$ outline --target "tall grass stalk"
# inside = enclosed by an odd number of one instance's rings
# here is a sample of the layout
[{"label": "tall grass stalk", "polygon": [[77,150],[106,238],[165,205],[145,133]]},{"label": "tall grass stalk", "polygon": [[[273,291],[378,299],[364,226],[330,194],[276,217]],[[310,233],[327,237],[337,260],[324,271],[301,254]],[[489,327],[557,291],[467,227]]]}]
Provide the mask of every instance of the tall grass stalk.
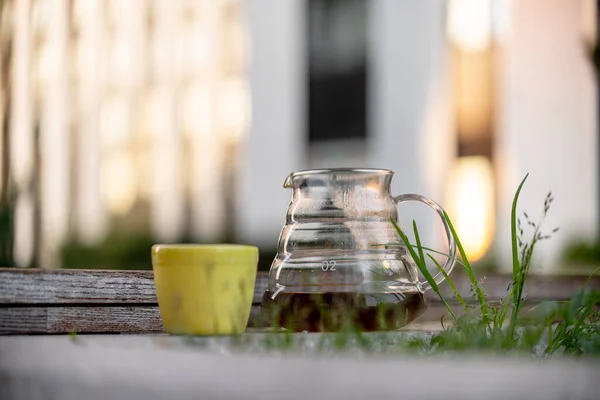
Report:
[{"label": "tall grass stalk", "polygon": [[[526,274],[522,274],[522,265],[519,259],[518,247],[517,224],[517,209],[518,199],[523,186],[529,175],[527,174],[518,187],[512,202],[511,213],[511,238],[512,260],[513,282],[511,289],[512,297],[512,311],[510,323],[508,330],[509,332],[508,339],[512,340],[516,326],[516,318],[521,307],[521,298]],[[508,302],[505,301],[501,318],[504,319]],[[529,266],[530,259],[526,260],[525,268]],[[498,326],[501,327],[502,323]]]}]

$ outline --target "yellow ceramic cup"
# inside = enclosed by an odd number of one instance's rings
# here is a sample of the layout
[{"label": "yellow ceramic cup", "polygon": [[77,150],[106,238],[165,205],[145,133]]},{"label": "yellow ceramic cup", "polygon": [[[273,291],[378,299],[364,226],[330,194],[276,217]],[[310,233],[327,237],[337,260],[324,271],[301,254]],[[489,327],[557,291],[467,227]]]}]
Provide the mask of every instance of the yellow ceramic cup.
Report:
[{"label": "yellow ceramic cup", "polygon": [[256,277],[258,258],[258,248],[253,246],[224,244],[218,245],[159,245],[152,246],[152,261],[159,308],[165,330],[171,334],[194,335],[217,335],[240,334],[245,331],[251,309]]}]

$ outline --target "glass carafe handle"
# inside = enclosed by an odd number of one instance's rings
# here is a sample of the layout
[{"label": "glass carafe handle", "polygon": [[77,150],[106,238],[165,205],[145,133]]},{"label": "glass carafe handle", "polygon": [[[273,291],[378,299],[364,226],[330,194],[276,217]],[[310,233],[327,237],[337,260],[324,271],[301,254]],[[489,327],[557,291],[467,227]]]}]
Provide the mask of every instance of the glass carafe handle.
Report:
[{"label": "glass carafe handle", "polygon": [[[448,258],[443,268],[447,274],[450,274],[454,266],[456,258],[456,246],[455,239],[451,232],[450,228],[446,219],[442,208],[434,201],[424,196],[417,194],[403,194],[392,198],[397,203],[408,201],[416,201],[424,203],[431,207],[439,215],[442,220],[448,240],[449,249],[448,252]],[[439,284],[445,279],[443,274],[438,271],[438,273],[434,275],[434,281]],[[424,291],[430,288],[430,285],[427,281],[421,284]]]}]

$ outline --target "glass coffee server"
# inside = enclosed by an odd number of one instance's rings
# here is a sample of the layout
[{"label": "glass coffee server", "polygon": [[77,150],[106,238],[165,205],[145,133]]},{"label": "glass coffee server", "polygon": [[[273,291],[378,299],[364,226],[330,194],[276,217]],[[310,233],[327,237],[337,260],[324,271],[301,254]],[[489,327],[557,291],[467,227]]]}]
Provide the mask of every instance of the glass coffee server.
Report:
[{"label": "glass coffee server", "polygon": [[[294,331],[338,331],[346,327],[368,331],[398,329],[421,315],[426,308],[423,294],[429,287],[428,283],[419,281],[418,270],[390,220],[398,221],[397,203],[408,201],[418,201],[427,204],[442,218],[449,244],[448,258],[443,268],[449,274],[454,265],[456,246],[441,207],[431,199],[417,194],[390,195],[393,171],[381,169],[323,169],[294,172],[285,179],[284,188],[292,188],[292,198],[287,211],[286,222],[279,237],[278,252],[271,266],[268,287],[262,299],[262,315],[276,325]],[[444,278],[440,272],[434,279],[440,283]]]}]

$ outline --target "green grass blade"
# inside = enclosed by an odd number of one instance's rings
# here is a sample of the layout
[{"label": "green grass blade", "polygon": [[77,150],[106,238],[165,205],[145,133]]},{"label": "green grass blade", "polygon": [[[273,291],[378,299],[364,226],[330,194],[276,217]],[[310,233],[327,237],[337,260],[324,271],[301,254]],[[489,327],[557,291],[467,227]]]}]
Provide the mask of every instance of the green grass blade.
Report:
[{"label": "green grass blade", "polygon": [[577,329],[584,324],[588,316],[593,312],[596,305],[600,300],[600,295],[596,292],[584,292],[588,295],[583,304],[579,309],[577,314],[579,314],[575,321],[574,328]]},{"label": "green grass blade", "polygon": [[417,226],[415,220],[413,220],[413,228],[418,251],[419,255],[419,257],[422,263],[425,263],[425,259],[423,250]]},{"label": "green grass blade", "polygon": [[509,300],[513,295],[514,286],[512,284],[509,290],[507,290],[507,294],[504,300],[500,311],[495,321],[494,322],[494,328],[501,328],[504,324],[504,322],[508,313],[508,310]]},{"label": "green grass blade", "polygon": [[426,254],[433,262],[444,277],[446,282],[448,283],[452,290],[460,305],[465,309],[466,313],[470,314],[470,311],[464,299],[460,293],[457,289],[454,283],[447,273],[435,258],[430,254]]},{"label": "green grass blade", "polygon": [[431,287],[438,296],[454,320],[458,319],[457,318],[450,306],[439,290],[439,287],[428,270],[424,260],[419,258],[419,256],[410,242],[408,238],[393,219],[391,217],[390,220],[397,232],[400,237],[406,246],[409,252],[415,263]]},{"label": "green grass blade", "polygon": [[[518,199],[523,186],[529,174],[527,174],[521,182],[514,196],[511,209],[511,236],[512,258],[513,279],[515,280],[515,285],[519,285],[521,267],[519,259],[518,244],[518,240],[516,218]],[[518,290],[513,291],[513,302],[516,303],[518,295]]]},{"label": "green grass blade", "polygon": [[547,338],[548,343],[545,352],[549,351],[553,346],[553,328],[552,324],[550,324],[547,326],[548,334],[548,340]]},{"label": "green grass blade", "polygon": [[487,321],[489,315],[487,303],[485,298],[485,294],[475,275],[469,262],[466,253],[458,235],[447,213],[444,210],[444,217],[445,217],[452,234],[455,239],[457,247],[461,256],[463,262],[463,266],[466,271],[469,278],[471,284],[475,291],[481,310],[481,314],[485,321]]},{"label": "green grass blade", "polygon": [[[450,259],[453,259],[455,263],[460,264],[458,265],[464,266],[464,265],[461,260],[457,257],[452,258],[449,254],[435,249],[430,248],[426,246],[422,246],[422,249],[427,252],[435,254],[444,256]],[[378,246],[390,246],[393,244],[372,244],[371,247]],[[395,244],[394,242],[394,245],[400,246],[404,244],[399,243]],[[415,248],[416,244],[410,244]]]},{"label": "green grass blade", "polygon": [[396,222],[391,219],[393,225],[399,235],[406,246],[409,252],[415,263],[419,268],[434,291],[438,292],[439,288],[437,284],[430,273],[427,269],[424,260],[420,258],[414,248],[410,243],[407,236],[405,234],[397,224]]},{"label": "green grass blade", "polygon": [[511,209],[511,234],[513,278],[514,282],[512,291],[513,297],[513,305],[509,329],[509,338],[512,338],[514,331],[516,321],[520,306],[520,296],[522,292],[523,281],[523,277],[521,274],[521,269],[522,267],[519,260],[518,241],[516,217],[518,200],[522,188],[529,175],[528,173],[521,182],[514,196]]},{"label": "green grass blade", "polygon": [[584,284],[584,289],[587,288],[588,285],[591,279],[599,272],[600,272],[600,266],[593,271],[586,281],[585,286]]}]

